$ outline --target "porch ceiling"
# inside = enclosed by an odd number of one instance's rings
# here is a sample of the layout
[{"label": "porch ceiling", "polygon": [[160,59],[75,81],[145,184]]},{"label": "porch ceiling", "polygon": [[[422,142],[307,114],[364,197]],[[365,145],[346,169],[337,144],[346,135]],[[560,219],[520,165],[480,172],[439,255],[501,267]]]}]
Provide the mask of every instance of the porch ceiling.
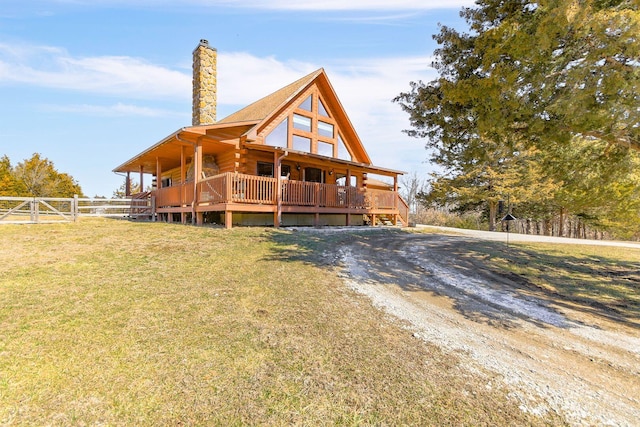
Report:
[{"label": "porch ceiling", "polygon": [[249,123],[230,125],[219,125],[197,126],[180,129],[146,150],[114,169],[113,172],[130,172],[139,173],[142,168],[143,173],[155,174],[158,160],[163,170],[173,169],[180,166],[182,148],[185,147],[185,154],[188,159],[194,156],[194,144],[202,143],[203,155],[216,155],[237,147],[239,137],[248,131],[255,124]]}]

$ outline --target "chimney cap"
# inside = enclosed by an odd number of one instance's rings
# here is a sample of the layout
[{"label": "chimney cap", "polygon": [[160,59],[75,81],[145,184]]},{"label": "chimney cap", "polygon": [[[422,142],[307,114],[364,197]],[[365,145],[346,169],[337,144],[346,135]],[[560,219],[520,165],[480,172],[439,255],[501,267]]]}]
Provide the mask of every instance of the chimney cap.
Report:
[{"label": "chimney cap", "polygon": [[204,39],[200,39],[200,41],[198,45],[194,50],[194,53],[201,47],[215,51],[217,51],[217,49],[210,46],[208,40]]}]

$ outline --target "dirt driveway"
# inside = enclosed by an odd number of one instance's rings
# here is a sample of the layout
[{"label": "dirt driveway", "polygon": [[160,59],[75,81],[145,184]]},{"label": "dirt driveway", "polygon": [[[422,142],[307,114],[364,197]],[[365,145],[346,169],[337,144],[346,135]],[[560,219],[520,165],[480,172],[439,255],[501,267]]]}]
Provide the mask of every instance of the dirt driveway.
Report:
[{"label": "dirt driveway", "polygon": [[535,412],[556,411],[562,414],[574,425],[640,425],[640,332],[637,327],[559,305],[522,286],[515,277],[496,275],[476,260],[459,255],[474,237],[433,234],[389,233],[380,238],[372,232],[344,244],[338,256],[346,282],[354,289],[370,297],[374,304],[410,324],[415,336],[440,346],[444,351],[455,353],[469,368],[478,372],[494,372],[497,376],[487,375],[487,387],[492,387],[496,381],[502,381],[512,391],[511,396],[519,401],[524,410]]}]

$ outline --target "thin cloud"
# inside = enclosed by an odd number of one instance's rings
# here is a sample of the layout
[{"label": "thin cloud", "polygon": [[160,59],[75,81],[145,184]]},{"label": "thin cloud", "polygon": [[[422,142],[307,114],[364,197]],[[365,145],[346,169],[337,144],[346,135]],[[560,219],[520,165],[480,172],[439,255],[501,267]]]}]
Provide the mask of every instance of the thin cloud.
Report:
[{"label": "thin cloud", "polygon": [[74,57],[63,49],[49,46],[12,46],[0,43],[0,84],[19,84],[90,93],[114,95],[124,95],[135,98],[183,97],[190,92],[190,77],[180,72],[149,63],[141,59],[122,56]]},{"label": "thin cloud", "polygon": [[190,118],[189,112],[178,112],[165,109],[160,109],[121,103],[105,106],[103,105],[77,104],[69,105],[43,105],[39,107],[42,111],[62,113],[68,113],[91,116],[108,117],[160,117],[165,118],[172,117],[181,118],[179,117]]},{"label": "thin cloud", "polygon": [[[427,157],[421,143],[404,135],[402,131],[410,126],[406,114],[391,100],[401,92],[409,90],[409,82],[436,78],[436,73],[430,66],[432,59],[428,57],[397,57],[365,59],[353,59],[324,64],[296,61],[283,61],[273,57],[260,57],[241,52],[226,52],[218,55],[218,117],[222,118],[319,68],[324,67],[343,105],[365,145],[374,163],[397,169],[412,169],[406,165],[407,152],[415,159]],[[116,97],[123,101],[112,105],[40,105],[52,111],[101,116],[183,117],[188,125],[190,111],[180,113],[160,108],[142,106],[134,100],[151,99],[170,102],[184,102],[187,106],[191,97],[191,71],[171,69],[136,58],[120,56],[87,57],[76,58],[63,49],[49,46],[20,48],[0,44],[0,84],[22,85],[53,88],[65,91]],[[391,143],[394,148],[393,152],[388,151]]]}]

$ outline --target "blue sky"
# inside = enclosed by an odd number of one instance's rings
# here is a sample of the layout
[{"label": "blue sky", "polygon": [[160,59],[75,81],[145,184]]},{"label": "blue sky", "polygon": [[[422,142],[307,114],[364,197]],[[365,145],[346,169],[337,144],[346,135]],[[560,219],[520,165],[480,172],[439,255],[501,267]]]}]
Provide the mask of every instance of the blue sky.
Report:
[{"label": "blue sky", "polygon": [[423,143],[400,132],[408,127],[407,115],[390,99],[409,88],[409,81],[434,79],[436,73],[430,67],[435,46],[431,36],[438,31],[438,23],[463,29],[458,10],[474,3],[470,0],[184,0],[0,0],[0,155],[7,154],[14,165],[37,152],[53,161],[59,171],[68,173],[78,180],[87,196],[110,196],[124,179],[110,171],[154,143],[191,122],[191,53],[202,38],[218,49],[218,119],[323,66],[375,165],[423,174],[431,170]]}]

